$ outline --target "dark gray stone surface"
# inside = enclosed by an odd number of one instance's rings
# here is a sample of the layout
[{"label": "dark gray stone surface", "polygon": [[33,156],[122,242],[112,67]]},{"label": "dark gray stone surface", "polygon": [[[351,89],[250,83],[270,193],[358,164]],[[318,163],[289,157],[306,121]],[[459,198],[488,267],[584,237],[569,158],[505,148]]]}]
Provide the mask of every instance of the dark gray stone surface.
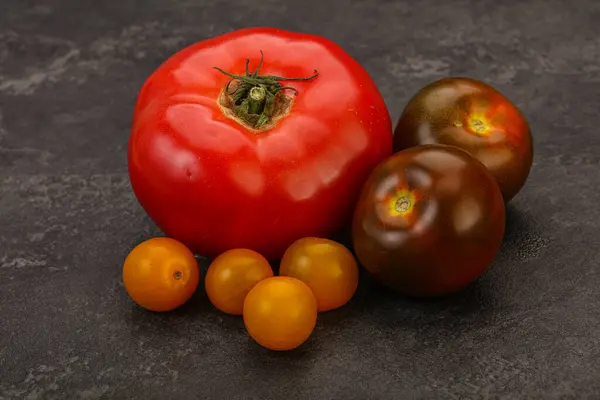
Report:
[{"label": "dark gray stone surface", "polygon": [[[0,399],[110,398],[181,399],[339,399],[528,398],[551,399],[600,398],[600,137],[600,3],[592,0],[470,1],[312,1],[197,1],[1,0],[0,5]],[[278,355],[262,349],[248,338],[240,318],[228,317],[212,309],[201,289],[191,302],[176,312],[160,315],[143,312],[127,298],[120,277],[122,263],[129,250],[148,237],[161,234],[139,208],[129,186],[126,168],[128,131],[136,93],[149,73],[171,54],[189,44],[239,27],[267,25],[324,35],[336,41],[361,62],[375,78],[395,120],[409,97],[427,82],[447,75],[465,75],[491,82],[517,104],[528,117],[535,137],[535,163],[527,185],[509,207],[506,240],[495,264],[477,283],[459,295],[436,301],[412,301],[382,290],[365,276],[350,306],[321,315],[314,336],[297,351]]]}]

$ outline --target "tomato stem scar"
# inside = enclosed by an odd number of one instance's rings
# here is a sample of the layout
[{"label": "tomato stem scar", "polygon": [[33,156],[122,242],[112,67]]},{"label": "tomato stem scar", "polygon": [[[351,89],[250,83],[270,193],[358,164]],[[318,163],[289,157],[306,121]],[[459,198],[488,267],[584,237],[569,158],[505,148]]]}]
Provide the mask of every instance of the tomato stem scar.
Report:
[{"label": "tomato stem scar", "polygon": [[259,86],[255,86],[250,89],[248,99],[248,114],[260,114],[261,110],[264,106],[265,99],[266,95],[266,91],[263,87]]},{"label": "tomato stem scar", "polygon": [[173,275],[176,280],[177,280],[181,279],[182,275],[182,272],[178,270],[176,271],[175,271]]},{"label": "tomato stem scar", "polygon": [[477,132],[483,132],[485,129],[486,128],[484,123],[480,120],[479,119],[475,119],[471,121],[471,127]]},{"label": "tomato stem scar", "polygon": [[[264,62],[264,55],[261,49],[261,59],[256,69],[251,74],[249,66],[250,60],[246,58],[245,75],[238,75],[227,72],[217,67],[213,68],[232,79],[225,86],[218,103],[232,113],[237,121],[252,129],[261,129],[273,123],[276,118],[286,115],[292,100],[281,92],[285,90],[292,90],[297,96],[298,90],[289,86],[283,86],[279,81],[309,81],[315,79],[318,75],[318,71],[314,70],[314,75],[307,77],[284,77],[272,75],[259,75]],[[230,90],[233,85],[233,90]]]},{"label": "tomato stem scar", "polygon": [[259,86],[255,87],[253,87],[250,91],[250,98],[255,101],[261,101],[265,99],[266,93],[265,89]]},{"label": "tomato stem scar", "polygon": [[399,198],[398,199],[395,204],[395,209],[400,213],[406,212],[409,209],[411,205],[411,201],[409,197],[407,196],[403,196]]}]

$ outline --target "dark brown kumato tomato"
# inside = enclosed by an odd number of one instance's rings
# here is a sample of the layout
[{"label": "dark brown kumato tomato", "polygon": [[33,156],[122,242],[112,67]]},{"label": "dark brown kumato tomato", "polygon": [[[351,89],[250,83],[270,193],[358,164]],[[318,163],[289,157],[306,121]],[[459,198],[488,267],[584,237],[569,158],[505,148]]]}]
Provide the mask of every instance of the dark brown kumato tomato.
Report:
[{"label": "dark brown kumato tomato", "polygon": [[494,259],[500,247],[505,227],[505,208],[500,190],[493,177],[483,164],[458,147],[443,145],[423,145],[398,152],[382,163],[374,170],[363,188],[354,216],[352,230],[353,244],[358,259],[365,269],[384,285],[411,296],[440,296],[461,290],[482,274]]},{"label": "dark brown kumato tomato", "polygon": [[483,163],[497,180],[506,202],[510,201],[520,190],[526,182],[532,165],[533,155],[532,137],[528,124],[519,109],[498,91],[487,84],[470,78],[445,78],[429,84],[422,89],[409,101],[395,128],[394,139],[394,150],[397,151],[423,144],[444,144],[457,146],[467,151]]}]

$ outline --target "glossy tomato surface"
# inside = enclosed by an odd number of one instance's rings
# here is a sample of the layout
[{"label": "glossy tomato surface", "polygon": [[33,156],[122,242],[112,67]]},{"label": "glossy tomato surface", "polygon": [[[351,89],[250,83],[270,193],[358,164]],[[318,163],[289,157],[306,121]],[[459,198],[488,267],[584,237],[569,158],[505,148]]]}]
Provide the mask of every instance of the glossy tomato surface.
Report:
[{"label": "glossy tomato surface", "polygon": [[244,300],[250,290],[260,281],[273,276],[273,272],[269,263],[263,256],[256,252],[248,249],[232,249],[220,255],[212,261],[208,269],[205,279],[205,288],[208,298],[214,306],[223,312],[233,315],[242,315]]},{"label": "glossy tomato surface", "polygon": [[457,146],[467,151],[481,161],[488,168],[499,184],[506,203],[510,201],[523,187],[531,169],[533,158],[533,144],[529,125],[519,109],[498,91],[486,83],[468,78],[446,78],[434,82],[421,89],[408,103],[395,128],[394,141],[394,150],[398,151],[422,144],[444,144]]},{"label": "glossy tomato surface", "polygon": [[[129,144],[128,163],[131,183],[138,200],[149,215],[166,234],[183,242],[197,253],[212,257],[232,248],[247,248],[257,251],[269,259],[279,259],[287,247],[298,238],[309,236],[326,237],[349,222],[361,187],[371,170],[392,152],[392,126],[387,108],[376,86],[365,70],[336,44],[321,37],[268,28],[251,28],[232,32],[194,44],[170,57],[147,79],[138,96]],[[220,99],[240,94],[238,82],[224,71],[255,83],[251,75],[260,66],[260,79],[274,79],[278,76],[305,78],[300,81],[280,80],[280,86],[266,85],[267,90],[283,92],[290,103],[272,123],[256,128],[236,119]],[[261,51],[265,59],[261,65]]]},{"label": "glossy tomato surface", "polygon": [[200,273],[196,260],[192,252],[183,244],[170,238],[156,237],[145,241],[136,246],[129,254],[124,262],[122,275],[125,288],[130,297],[140,306],[148,310],[159,312],[169,311],[179,307],[189,300],[194,293],[199,283]]},{"label": "glossy tomato surface", "polygon": [[290,277],[278,276],[265,279],[256,284],[246,297],[243,309],[243,320],[248,332],[253,339],[262,346],[271,350],[284,351],[293,349],[303,344],[310,336],[316,325],[318,311],[316,298],[311,290],[304,282]]},{"label": "glossy tomato surface", "polygon": [[279,271],[280,275],[293,277],[302,281],[310,287],[316,297],[319,311],[328,311],[341,307],[349,301],[357,290],[359,275],[357,263],[352,253],[344,245],[325,238],[308,237],[297,240],[287,249],[281,261]]},{"label": "glossy tomato surface", "polygon": [[375,169],[364,187],[354,217],[352,231],[354,249],[361,264],[381,283],[398,291],[411,296],[439,296],[456,292],[467,286],[483,273],[495,258],[501,244],[505,226],[505,210],[502,195],[496,182],[485,166],[464,151],[454,146],[440,145],[424,145],[402,151],[392,156]]}]

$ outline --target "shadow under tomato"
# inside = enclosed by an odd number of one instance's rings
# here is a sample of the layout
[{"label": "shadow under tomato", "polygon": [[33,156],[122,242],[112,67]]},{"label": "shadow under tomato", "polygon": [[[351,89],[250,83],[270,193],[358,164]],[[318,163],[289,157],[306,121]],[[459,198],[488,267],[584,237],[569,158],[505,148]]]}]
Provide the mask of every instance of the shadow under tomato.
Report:
[{"label": "shadow under tomato", "polygon": [[318,339],[313,335],[302,345],[295,349],[287,351],[273,351],[262,347],[248,336],[247,341],[244,347],[238,355],[237,360],[242,370],[245,371],[245,379],[250,382],[260,382],[267,387],[274,382],[285,382],[285,386],[292,391],[296,388],[300,388],[306,385],[307,377],[313,372],[315,364],[319,362],[319,357],[323,357],[321,353],[315,349]]},{"label": "shadow under tomato", "polygon": [[342,244],[352,251],[353,251],[352,236],[352,234],[351,227],[346,227],[346,228],[337,232],[333,235],[332,234],[331,240],[333,240]]},{"label": "shadow under tomato", "polygon": [[348,319],[353,319],[361,324],[369,325],[378,330],[389,331],[392,336],[398,328],[411,331],[422,332],[429,330],[425,337],[435,332],[453,331],[457,333],[471,328],[475,325],[479,325],[493,319],[495,311],[499,305],[494,293],[494,281],[483,276],[461,291],[451,295],[440,297],[417,298],[404,295],[383,286],[373,279],[365,270],[361,268],[361,276],[358,290],[347,306],[330,315],[323,315],[321,321],[324,326],[334,326]]},{"label": "shadow under tomato", "polygon": [[350,318],[369,329],[368,325],[384,331],[388,330],[392,336],[398,328],[416,333],[416,337],[430,338],[436,335],[458,335],[493,324],[509,305],[514,285],[526,285],[526,279],[522,279],[523,271],[521,267],[524,261],[536,256],[547,246],[549,241],[541,236],[533,218],[509,203],[507,207],[507,219],[504,239],[496,259],[481,277],[459,292],[442,297],[420,298],[407,296],[387,288],[377,282],[362,267],[359,287],[355,295],[346,307],[320,317],[321,323],[325,326],[335,326]]},{"label": "shadow under tomato", "polygon": [[[246,355],[252,359],[251,363],[260,363],[262,368],[272,363],[277,363],[274,365],[280,365],[278,360],[294,359],[296,361],[310,359],[315,356],[311,349],[315,346],[315,339],[312,335],[306,342],[294,349],[285,351],[274,351],[263,347],[256,342],[248,335],[248,342],[246,348]],[[290,367],[294,367],[297,365],[290,365]]]}]

